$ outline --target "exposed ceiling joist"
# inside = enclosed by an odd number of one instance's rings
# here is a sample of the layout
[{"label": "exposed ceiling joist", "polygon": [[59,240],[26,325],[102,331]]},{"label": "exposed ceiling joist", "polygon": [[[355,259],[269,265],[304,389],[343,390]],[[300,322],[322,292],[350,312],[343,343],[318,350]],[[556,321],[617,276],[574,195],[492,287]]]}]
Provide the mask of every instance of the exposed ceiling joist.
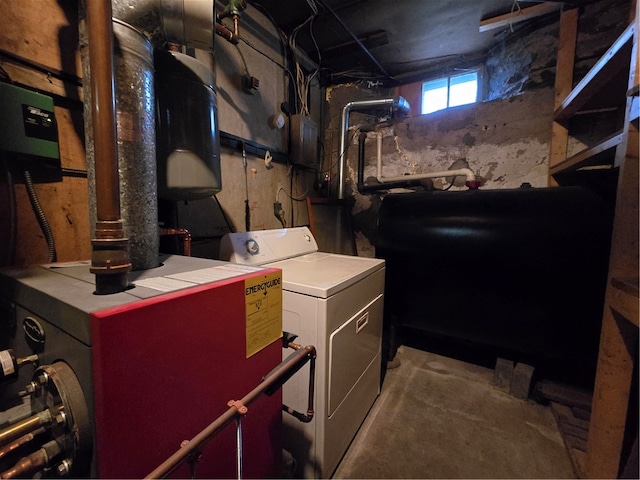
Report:
[{"label": "exposed ceiling joist", "polygon": [[554,12],[562,8],[563,4],[559,2],[545,2],[534,6],[520,9],[510,13],[487,19],[480,21],[479,32],[484,32],[508,26],[527,20]]}]

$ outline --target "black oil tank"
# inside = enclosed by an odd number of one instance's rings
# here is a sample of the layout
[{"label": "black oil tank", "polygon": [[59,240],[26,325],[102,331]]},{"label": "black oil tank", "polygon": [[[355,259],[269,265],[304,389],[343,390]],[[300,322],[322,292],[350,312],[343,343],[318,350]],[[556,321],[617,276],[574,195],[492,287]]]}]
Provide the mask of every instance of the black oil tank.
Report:
[{"label": "black oil tank", "polygon": [[[598,195],[581,187],[559,187],[396,194],[387,195],[381,204],[376,242],[376,256],[386,260],[385,320],[387,328],[400,333],[402,343],[411,344],[414,338],[426,339],[433,345],[453,344],[477,348],[493,355],[533,364],[542,375],[577,384],[589,383],[594,375],[607,274],[612,217],[612,207]],[[390,359],[401,341],[392,339]]]}]

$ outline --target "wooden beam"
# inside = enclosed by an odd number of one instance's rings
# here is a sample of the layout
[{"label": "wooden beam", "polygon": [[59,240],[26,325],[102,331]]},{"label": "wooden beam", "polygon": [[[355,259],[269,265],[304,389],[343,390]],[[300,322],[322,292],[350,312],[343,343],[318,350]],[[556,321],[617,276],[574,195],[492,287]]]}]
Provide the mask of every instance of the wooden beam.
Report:
[{"label": "wooden beam", "polygon": [[487,19],[480,21],[479,32],[484,32],[512,25],[516,23],[547,14],[553,12],[562,8],[562,3],[548,2],[533,6],[521,9],[510,13]]},{"label": "wooden beam", "polygon": [[[558,47],[556,62],[555,95],[554,109],[560,105],[571,91],[573,82],[574,61],[576,45],[578,17],[578,9],[564,10],[560,17],[560,25]],[[552,127],[552,137],[550,141],[550,150],[549,165],[551,169],[566,160],[569,134],[567,127],[554,121]],[[557,181],[550,175],[548,186],[558,186]]]},{"label": "wooden beam", "polygon": [[572,116],[579,112],[582,107],[608,84],[612,78],[619,74],[624,75],[625,85],[629,76],[629,60],[631,56],[636,25],[632,22],[624,31],[607,51],[571,91],[556,109],[554,116],[556,121],[567,121]]},{"label": "wooden beam", "polygon": [[573,87],[573,74],[575,57],[577,33],[578,17],[578,9],[563,11],[560,18],[560,24],[558,46],[556,62],[555,93],[555,97],[554,110],[558,108],[570,93]]}]

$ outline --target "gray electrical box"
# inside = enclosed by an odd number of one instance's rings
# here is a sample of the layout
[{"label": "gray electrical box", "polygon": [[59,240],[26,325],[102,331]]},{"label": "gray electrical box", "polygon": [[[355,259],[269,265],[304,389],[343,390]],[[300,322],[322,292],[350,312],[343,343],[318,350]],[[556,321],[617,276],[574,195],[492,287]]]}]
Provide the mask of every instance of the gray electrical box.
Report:
[{"label": "gray electrical box", "polygon": [[51,97],[20,87],[11,84],[0,82],[0,117],[3,126],[0,130],[0,150],[15,154],[27,156],[45,160],[54,166],[60,166],[60,160],[57,125],[54,112],[54,103]]},{"label": "gray electrical box", "polygon": [[291,161],[295,165],[313,168],[318,168],[317,145],[317,139],[318,133],[316,124],[309,117],[298,114],[291,116]]}]

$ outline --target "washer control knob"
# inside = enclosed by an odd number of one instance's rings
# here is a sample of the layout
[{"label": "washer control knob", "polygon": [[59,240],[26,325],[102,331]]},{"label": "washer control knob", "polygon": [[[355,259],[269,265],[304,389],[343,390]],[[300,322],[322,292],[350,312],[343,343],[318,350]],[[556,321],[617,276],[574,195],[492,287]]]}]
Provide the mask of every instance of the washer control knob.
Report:
[{"label": "washer control knob", "polygon": [[311,242],[311,239],[310,235],[306,234],[305,233],[304,238],[307,242]]},{"label": "washer control knob", "polygon": [[258,254],[259,252],[259,246],[258,242],[252,239],[249,239],[245,244],[246,249],[249,254],[254,255]]}]

